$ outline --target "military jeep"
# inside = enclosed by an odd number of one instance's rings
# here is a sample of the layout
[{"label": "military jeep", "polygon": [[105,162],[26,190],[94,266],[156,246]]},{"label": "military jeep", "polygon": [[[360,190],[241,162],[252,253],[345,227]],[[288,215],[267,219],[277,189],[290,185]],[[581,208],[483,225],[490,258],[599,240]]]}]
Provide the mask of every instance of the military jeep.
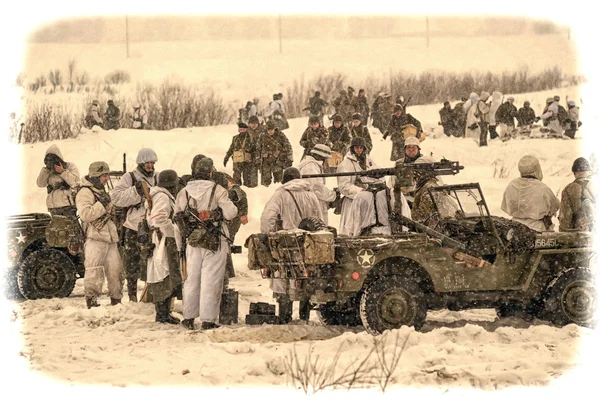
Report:
[{"label": "military jeep", "polygon": [[[2,271],[6,297],[18,299],[22,298],[29,299],[56,298],[67,297],[72,293],[77,279],[84,277],[84,256],[83,252],[84,236],[81,225],[78,219],[57,215],[52,216],[46,213],[30,213],[21,215],[15,215],[7,217],[7,234],[8,268]],[[125,172],[117,171],[109,172],[110,179],[107,184],[108,192],[112,189],[115,183]],[[126,168],[124,153],[123,170]],[[115,219],[120,216],[116,213]]]},{"label": "military jeep", "polygon": [[5,277],[6,294],[10,297],[17,298],[21,296],[27,299],[34,299],[60,297],[66,297],[70,295],[75,285],[76,279],[84,276],[83,255],[83,243],[81,229],[78,221],[64,216],[52,216],[44,213],[32,213],[21,215],[7,217],[7,239],[9,267],[4,271]]},{"label": "military jeep", "polygon": [[[288,281],[291,299],[297,300],[308,296],[314,305],[322,322],[328,325],[363,325],[368,332],[374,335],[406,325],[419,329],[424,323],[428,310],[445,309],[495,308],[499,317],[514,316],[545,319],[557,326],[574,323],[584,326],[593,326],[596,303],[596,291],[592,270],[593,264],[592,235],[588,233],[538,233],[519,223],[491,216],[478,183],[430,187],[429,192],[440,220],[431,228],[392,211],[389,219],[409,229],[389,235],[346,237],[326,230],[311,232],[295,230],[253,235],[248,238],[249,268],[259,270],[264,278],[280,278]],[[312,236],[318,233],[330,236],[316,241]],[[449,202],[454,212],[445,215]],[[324,243],[320,248],[314,248],[317,242]]]}]

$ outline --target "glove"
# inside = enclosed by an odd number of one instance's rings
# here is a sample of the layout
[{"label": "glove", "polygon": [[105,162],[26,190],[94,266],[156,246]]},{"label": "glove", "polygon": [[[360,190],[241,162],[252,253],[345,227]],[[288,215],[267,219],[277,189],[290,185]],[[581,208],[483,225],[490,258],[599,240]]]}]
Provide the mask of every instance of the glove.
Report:
[{"label": "glove", "polygon": [[47,184],[47,194],[53,193],[51,192],[55,189],[54,188],[53,186],[49,184],[48,186]]},{"label": "glove", "polygon": [[135,188],[137,192],[140,196],[140,197],[144,197],[143,182],[141,181],[137,181],[135,184]]},{"label": "glove", "polygon": [[541,118],[539,116],[534,119],[535,122],[539,122],[539,121]]},{"label": "glove", "polygon": [[111,202],[111,199],[108,193],[104,192],[103,192],[99,194],[98,198],[97,198],[100,203],[105,207]]},{"label": "glove", "polygon": [[225,168],[228,162],[229,157],[225,157],[224,160],[223,164],[224,166]]}]

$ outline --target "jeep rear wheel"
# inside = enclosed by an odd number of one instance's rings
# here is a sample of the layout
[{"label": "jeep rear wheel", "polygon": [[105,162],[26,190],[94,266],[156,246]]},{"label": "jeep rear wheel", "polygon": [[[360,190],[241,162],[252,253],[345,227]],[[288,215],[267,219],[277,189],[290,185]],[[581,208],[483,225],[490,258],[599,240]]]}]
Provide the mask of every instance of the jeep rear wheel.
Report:
[{"label": "jeep rear wheel", "polygon": [[357,296],[350,299],[345,303],[341,304],[334,302],[328,302],[319,306],[317,309],[318,319],[325,325],[331,326],[338,325],[354,327],[362,325],[362,322],[360,314],[360,295]]},{"label": "jeep rear wheel", "polygon": [[583,326],[590,327],[595,324],[594,316],[596,308],[596,290],[594,277],[590,271],[586,269],[575,269],[567,271],[563,274],[550,286],[544,308],[544,317],[555,325],[561,327],[568,324],[573,323]]},{"label": "jeep rear wheel", "polygon": [[413,277],[393,275],[381,277],[371,283],[366,289],[361,299],[360,308],[360,314],[364,327],[370,334],[375,335],[381,334],[384,330],[395,329],[405,326],[412,326],[417,330],[421,328],[425,321],[427,312],[427,305],[424,294],[417,281]]},{"label": "jeep rear wheel", "polygon": [[21,264],[17,276],[18,287],[21,293],[26,299],[55,298],[60,298],[69,296],[74,288],[76,280],[76,273],[74,264],[66,254],[58,250],[50,248],[44,248],[30,254]]}]

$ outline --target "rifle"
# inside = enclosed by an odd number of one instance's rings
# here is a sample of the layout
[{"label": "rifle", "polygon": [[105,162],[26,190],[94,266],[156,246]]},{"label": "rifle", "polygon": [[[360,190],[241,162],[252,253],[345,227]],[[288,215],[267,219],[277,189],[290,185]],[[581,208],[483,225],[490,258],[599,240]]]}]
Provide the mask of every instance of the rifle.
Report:
[{"label": "rifle", "polygon": [[209,234],[216,234],[225,238],[230,245],[232,245],[233,241],[226,235],[221,230],[220,226],[215,226],[210,223],[208,223],[208,224],[203,221],[188,208],[186,212],[193,217],[199,225],[205,229]]},{"label": "rifle", "polygon": [[[140,251],[140,259],[146,260],[151,257],[155,246],[152,242],[152,233],[154,229],[149,227],[146,217],[138,224],[138,243]],[[142,186],[145,197],[148,203],[147,209],[151,212],[152,208],[152,199],[150,195],[148,186],[146,182],[142,180]],[[146,282],[140,298],[140,302],[146,302],[147,292],[147,282]]]}]

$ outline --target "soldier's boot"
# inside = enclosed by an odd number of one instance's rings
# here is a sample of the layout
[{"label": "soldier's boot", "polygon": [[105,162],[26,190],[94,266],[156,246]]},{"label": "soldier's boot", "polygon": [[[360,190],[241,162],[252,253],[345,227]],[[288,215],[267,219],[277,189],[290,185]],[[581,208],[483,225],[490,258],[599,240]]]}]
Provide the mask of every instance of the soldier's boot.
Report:
[{"label": "soldier's boot", "polygon": [[219,328],[221,327],[220,325],[213,322],[202,322],[201,326],[201,330],[207,330]]},{"label": "soldier's boot", "polygon": [[190,330],[194,330],[194,320],[193,318],[191,319],[184,319],[181,323],[185,328]]},{"label": "soldier's boot", "polygon": [[308,299],[304,300],[299,301],[299,316],[300,320],[307,321],[308,321],[310,317],[311,305]]},{"label": "soldier's boot", "polygon": [[111,298],[111,305],[114,306],[122,303],[121,300],[121,298]]},{"label": "soldier's boot", "polygon": [[282,295],[277,298],[277,300],[279,307],[279,311],[278,315],[280,324],[287,324],[292,321],[293,305],[293,301],[286,295]]},{"label": "soldier's boot", "polygon": [[87,297],[85,298],[86,302],[87,308],[90,309],[93,307],[97,307],[101,306],[97,303],[97,298]]},{"label": "soldier's boot", "polygon": [[155,320],[156,322],[172,324],[180,324],[181,321],[177,318],[171,315],[170,312],[171,296],[163,301],[155,304],[156,315]]},{"label": "soldier's boot", "polygon": [[127,282],[127,290],[128,294],[129,302],[138,302],[137,293],[137,279],[129,279],[128,277]]}]

